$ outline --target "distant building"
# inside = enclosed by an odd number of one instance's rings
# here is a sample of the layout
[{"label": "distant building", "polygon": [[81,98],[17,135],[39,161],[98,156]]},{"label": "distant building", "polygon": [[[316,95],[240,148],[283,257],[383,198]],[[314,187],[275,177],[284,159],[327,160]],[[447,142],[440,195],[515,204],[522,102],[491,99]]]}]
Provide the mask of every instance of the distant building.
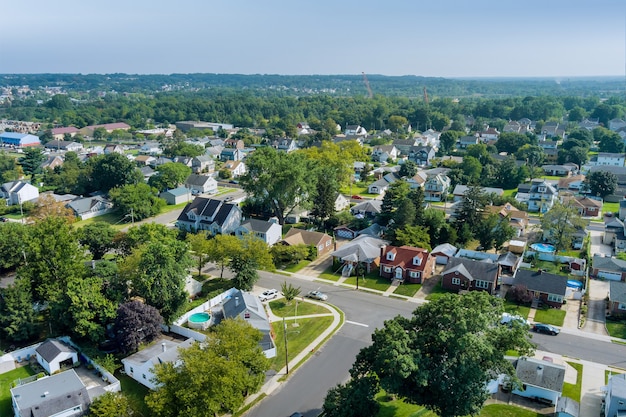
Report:
[{"label": "distant building", "polygon": [[217,132],[221,129],[226,130],[230,130],[234,129],[234,125],[230,124],[222,123],[218,123],[198,121],[180,121],[176,123],[176,127],[182,131],[187,132],[192,129],[203,130],[209,129]]},{"label": "distant building", "polygon": [[40,141],[38,137],[30,134],[9,132],[0,133],[0,146],[6,146],[20,148],[32,146],[40,146]]}]

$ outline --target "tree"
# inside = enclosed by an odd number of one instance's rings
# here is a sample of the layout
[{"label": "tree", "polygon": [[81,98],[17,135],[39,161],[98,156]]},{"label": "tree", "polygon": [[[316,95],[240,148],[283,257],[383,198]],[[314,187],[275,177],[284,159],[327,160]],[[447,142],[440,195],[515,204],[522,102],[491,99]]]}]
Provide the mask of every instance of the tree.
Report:
[{"label": "tree", "polygon": [[23,156],[19,160],[20,166],[21,164],[23,170],[26,175],[32,175],[39,171],[40,165],[47,159],[43,152],[42,148],[36,147],[28,147],[23,150]]},{"label": "tree", "polygon": [[544,236],[547,236],[548,240],[553,243],[557,251],[569,249],[571,246],[573,235],[577,230],[585,228],[586,223],[579,214],[576,208],[565,205],[557,201],[548,212],[546,212],[541,220],[541,226],[544,232]]},{"label": "tree", "polygon": [[449,130],[441,133],[440,138],[440,152],[444,155],[448,154],[453,150],[458,138],[464,133]]},{"label": "tree", "polygon": [[519,284],[521,285],[514,285],[507,291],[506,295],[506,299],[518,304],[530,304],[534,298],[533,293],[529,291],[525,285]]},{"label": "tree", "polygon": [[72,223],[77,219],[74,212],[70,207],[66,207],[66,203],[57,200],[50,194],[46,193],[39,196],[38,200],[34,207],[29,214],[29,219],[36,222],[40,221],[49,216],[52,216],[65,219],[68,223]]},{"label": "tree", "polygon": [[4,182],[13,181],[17,180],[22,177],[23,173],[22,167],[18,165],[15,158],[7,154],[3,151],[0,151],[0,179],[4,184]]},{"label": "tree", "polygon": [[376,401],[375,397],[378,393],[376,388],[377,384],[373,377],[369,376],[350,380],[345,384],[341,384],[329,390],[325,398],[323,406],[324,416],[329,417],[373,417],[377,415],[381,405]]},{"label": "tree", "polygon": [[609,130],[605,128],[598,128],[594,130],[599,130],[602,132],[599,136],[599,143],[598,147],[600,152],[619,153],[624,153],[624,142],[618,133]]},{"label": "tree", "polygon": [[107,130],[103,127],[98,127],[94,129],[93,134],[93,138],[97,140],[105,139],[108,134]]},{"label": "tree", "polygon": [[395,214],[402,202],[408,198],[410,191],[410,185],[405,181],[399,180],[390,184],[383,197],[380,216],[381,220],[385,223],[394,218]]},{"label": "tree", "polygon": [[297,205],[306,205],[313,188],[312,177],[304,154],[296,152],[289,153],[279,152],[270,147],[264,147],[251,154],[246,161],[248,172],[241,179],[240,183],[243,189],[255,200],[270,208],[272,212],[279,220],[279,224],[283,225],[286,215],[292,211]]},{"label": "tree", "polygon": [[165,148],[164,153],[167,156],[173,157],[175,156],[196,157],[204,154],[205,150],[203,146],[199,145],[192,144],[181,141],[173,144]]},{"label": "tree", "polygon": [[95,260],[101,259],[109,250],[113,249],[115,245],[114,241],[116,236],[119,232],[106,222],[95,222],[83,226],[79,231],[79,242],[83,245],[87,247]]},{"label": "tree", "polygon": [[408,160],[407,160],[401,165],[399,173],[400,177],[406,177],[411,178],[415,176],[418,170],[417,164],[415,162]]},{"label": "tree", "polygon": [[97,417],[132,417],[135,413],[127,397],[122,392],[107,392],[102,395],[98,396],[91,404],[89,407],[89,411],[88,416]]},{"label": "tree", "polygon": [[206,264],[211,247],[211,243],[206,234],[204,233],[199,233],[197,234],[189,234],[186,238],[189,243],[190,250],[193,256],[197,259],[198,263],[198,276],[201,276],[202,272],[202,267]]},{"label": "tree", "polygon": [[251,235],[246,235],[240,240],[240,246],[237,251],[233,254],[228,267],[235,273],[233,280],[235,284],[236,288],[247,291],[251,290],[254,284],[258,279],[258,274],[257,269],[271,269],[274,267],[268,246],[265,242]]},{"label": "tree", "polygon": [[483,219],[477,228],[476,236],[484,250],[489,250],[493,248],[500,249],[504,243],[515,235],[515,230],[509,225],[509,219],[505,217],[503,218],[494,213],[489,215]]},{"label": "tree", "polygon": [[115,187],[122,187],[126,185],[143,183],[143,177],[141,173],[131,161],[124,155],[115,153],[108,154],[89,159],[87,163],[91,169],[90,182],[91,190],[107,192]]},{"label": "tree", "polygon": [[476,158],[472,156],[465,156],[461,164],[461,168],[464,174],[468,179],[469,183],[478,183],[482,170],[483,170],[483,166],[480,161]]},{"label": "tree", "polygon": [[607,196],[616,193],[618,180],[616,175],[609,171],[596,171],[588,174],[584,181],[584,189],[591,193],[592,195],[600,197],[603,199]]},{"label": "tree", "polygon": [[517,152],[522,146],[528,144],[530,141],[529,137],[523,134],[511,132],[506,132],[500,134],[498,139],[496,143],[496,147],[499,152],[506,152],[509,154],[513,154]]},{"label": "tree", "polygon": [[412,246],[422,248],[429,250],[431,249],[430,242],[430,236],[427,229],[421,226],[412,226],[408,225],[395,231],[395,235],[394,246]]},{"label": "tree", "polygon": [[164,191],[168,189],[172,189],[177,187],[187,179],[191,173],[191,168],[181,163],[167,163],[157,167],[156,170],[158,172],[149,179],[148,184],[160,191]]},{"label": "tree", "polygon": [[240,319],[226,319],[213,328],[211,336],[203,343],[195,343],[191,347],[179,350],[179,360],[175,363],[169,362],[155,365],[155,381],[158,387],[147,395],[146,402],[153,414],[158,417],[178,417],[215,416],[236,411],[244,402],[246,396],[257,391],[261,387],[270,363],[263,353],[259,344],[263,336],[259,331]]},{"label": "tree", "polygon": [[136,352],[142,343],[148,343],[156,339],[161,333],[161,326],[163,319],[157,309],[140,301],[134,300],[122,304],[118,307],[114,327],[114,331],[117,343],[121,351],[125,353]]},{"label": "tree", "polygon": [[237,237],[230,235],[217,235],[209,240],[210,243],[207,255],[207,261],[216,263],[220,268],[220,278],[223,278],[224,270],[230,263],[233,256],[236,252],[240,250],[241,244]]},{"label": "tree", "polygon": [[308,258],[310,254],[310,246],[304,244],[296,245],[283,245],[279,244],[271,247],[270,251],[274,264],[279,266],[284,265],[297,264],[301,261]]},{"label": "tree", "polygon": [[301,291],[300,287],[294,287],[291,282],[288,285],[286,281],[281,284],[281,292],[285,299],[287,303],[287,305],[290,305],[293,300],[298,296],[300,295]]},{"label": "tree", "polygon": [[0,331],[4,340],[8,340],[14,342],[20,342],[28,340],[35,335],[37,330],[35,313],[33,307],[31,288],[30,282],[25,279],[17,279],[14,283],[5,288],[0,289]]},{"label": "tree", "polygon": [[335,211],[335,203],[339,189],[338,185],[334,178],[333,174],[329,168],[322,168],[317,177],[317,181],[314,194],[313,193],[311,215],[323,221],[331,216]]},{"label": "tree", "polygon": [[138,221],[159,214],[161,210],[165,205],[165,200],[158,197],[157,190],[144,183],[138,184],[129,184],[111,189],[109,195],[113,203],[115,208],[119,210],[119,213],[124,215],[126,220]]},{"label": "tree", "polygon": [[400,396],[409,402],[422,405],[442,417],[477,415],[489,395],[484,388],[494,375],[504,373],[516,381],[514,368],[504,356],[509,349],[516,350],[522,355],[531,354],[532,348],[527,330],[520,326],[494,326],[500,319],[503,309],[502,301],[478,290],[462,296],[447,294],[441,298],[418,307],[410,318],[400,317],[386,321],[384,327],[376,330],[372,336],[373,344],[361,350],[350,372],[353,380],[367,378],[374,386],[374,393],[378,390],[377,381],[387,393]]},{"label": "tree", "polygon": [[458,225],[466,224],[471,232],[475,233],[482,219],[482,214],[487,203],[487,198],[481,186],[471,186],[466,191],[460,205],[455,222]]},{"label": "tree", "polygon": [[2,222],[0,225],[0,270],[11,270],[23,264],[25,260],[25,252],[27,245],[30,228],[24,224],[13,222]]}]

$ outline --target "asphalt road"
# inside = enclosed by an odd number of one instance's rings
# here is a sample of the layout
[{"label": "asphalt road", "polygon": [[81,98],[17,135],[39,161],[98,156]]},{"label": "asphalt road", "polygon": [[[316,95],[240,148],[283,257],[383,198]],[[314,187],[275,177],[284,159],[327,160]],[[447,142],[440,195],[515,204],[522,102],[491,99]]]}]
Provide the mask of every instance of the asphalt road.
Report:
[{"label": "asphalt road", "polygon": [[[297,411],[302,413],[307,417],[313,417],[319,414],[327,391],[339,383],[345,382],[349,376],[348,372],[359,350],[371,343],[371,334],[377,328],[383,326],[384,321],[399,315],[409,316],[417,306],[417,304],[316,282],[289,278],[291,282],[300,287],[303,294],[317,288],[328,295],[328,301],[344,311],[346,321],[342,328],[310,359],[293,373],[287,382],[247,413],[245,417],[287,417]],[[532,334],[532,339],[539,350],[618,367],[626,367],[626,350],[623,345],[610,343],[593,339],[593,335],[586,337],[562,333],[557,336]],[[280,288],[280,284],[286,280],[284,276],[261,272],[261,278],[258,285],[268,288]]]}]

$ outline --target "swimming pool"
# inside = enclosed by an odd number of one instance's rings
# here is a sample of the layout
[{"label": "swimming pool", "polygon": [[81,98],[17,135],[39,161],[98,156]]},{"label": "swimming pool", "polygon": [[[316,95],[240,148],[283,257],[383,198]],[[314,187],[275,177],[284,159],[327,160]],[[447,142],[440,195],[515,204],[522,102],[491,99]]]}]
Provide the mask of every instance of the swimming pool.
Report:
[{"label": "swimming pool", "polygon": [[547,253],[551,253],[555,252],[556,249],[554,245],[542,243],[535,243],[530,246],[530,248],[538,252]]},{"label": "swimming pool", "polygon": [[205,312],[197,313],[191,315],[188,319],[188,327],[195,329],[201,329],[205,330],[209,326],[210,320],[210,314]]}]

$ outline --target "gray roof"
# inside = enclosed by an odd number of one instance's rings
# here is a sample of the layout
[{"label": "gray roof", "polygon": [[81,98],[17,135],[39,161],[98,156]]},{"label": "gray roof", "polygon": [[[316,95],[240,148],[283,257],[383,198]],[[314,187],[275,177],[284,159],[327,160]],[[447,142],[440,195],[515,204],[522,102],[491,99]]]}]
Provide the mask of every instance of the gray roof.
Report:
[{"label": "gray roof", "polygon": [[109,203],[106,199],[100,196],[96,196],[92,197],[79,198],[71,201],[65,206],[72,209],[75,213],[80,214],[90,211],[93,207],[98,205],[102,203]]},{"label": "gray roof", "polygon": [[529,270],[525,270],[519,269],[516,273],[513,281],[513,285],[525,285],[528,289],[528,290],[557,295],[565,296],[567,285],[567,276],[552,274],[552,273]]},{"label": "gray roof", "polygon": [[574,417],[578,417],[579,415],[580,406],[578,402],[568,397],[561,396],[558,400],[556,408],[557,415],[561,415],[558,413],[565,413],[570,416]]},{"label": "gray roof", "polygon": [[449,257],[453,257],[456,253],[458,249],[454,246],[448,243],[444,243],[439,245],[432,249],[431,254],[434,254],[441,253]]},{"label": "gray roof", "polygon": [[185,181],[185,184],[202,186],[208,182],[215,179],[209,176],[194,174],[190,174]]},{"label": "gray roof", "polygon": [[531,385],[557,392],[562,392],[562,390],[565,374],[565,367],[554,363],[533,358],[522,357],[516,361],[516,375],[523,384]]},{"label": "gray roof", "polygon": [[381,248],[387,245],[387,241],[367,235],[361,235],[342,246],[337,250],[331,253],[331,256],[339,258],[343,261],[356,262],[370,262],[381,256]]},{"label": "gray roof", "polygon": [[36,348],[36,352],[48,363],[52,362],[60,353],[64,352],[77,353],[74,349],[59,340],[53,339],[48,339]]},{"label": "gray roof", "polygon": [[596,254],[593,258],[592,265],[594,269],[600,269],[608,271],[622,272],[626,272],[626,261],[611,257],[604,257]]},{"label": "gray roof", "polygon": [[375,237],[380,237],[386,228],[383,227],[376,223],[372,223],[370,226],[364,229],[360,230],[357,234],[358,235],[367,235]]},{"label": "gray roof", "polygon": [[[611,397],[617,400],[621,400],[626,399],[626,374],[617,374],[619,375],[614,375],[609,378],[608,389],[611,395]],[[610,406],[607,404],[607,408]]]},{"label": "gray roof", "polygon": [[507,254],[502,254],[498,259],[497,263],[500,265],[509,266],[511,267],[516,266],[519,260],[519,257],[510,252],[505,253]]},{"label": "gray roof", "polygon": [[178,349],[190,347],[193,343],[194,339],[190,338],[182,342],[175,340],[160,338],[151,345],[121,360],[138,366],[150,361],[153,365],[169,362],[173,362],[178,359],[179,354]]},{"label": "gray roof", "polygon": [[253,231],[267,233],[270,229],[273,224],[275,224],[267,220],[249,219],[241,223],[241,227],[245,228],[249,231]]},{"label": "gray roof", "polygon": [[193,222],[195,221],[188,218],[187,213],[193,211],[198,216],[204,216],[214,219],[211,221],[205,220],[201,220],[200,223],[211,224],[214,222],[221,226],[231,212],[233,210],[237,210],[237,206],[229,203],[225,203],[220,200],[212,199],[201,197],[197,197],[183,209],[177,220],[185,222]]},{"label": "gray roof", "polygon": [[176,197],[190,194],[191,192],[188,188],[184,187],[179,187],[172,189],[162,192],[161,195],[168,194]]},{"label": "gray roof", "polygon": [[609,294],[609,300],[612,302],[626,303],[626,283],[619,281],[610,281]]},{"label": "gray roof", "polygon": [[11,389],[11,393],[17,404],[22,416],[37,417],[47,417],[76,406],[81,406],[85,411],[90,403],[89,395],[85,386],[74,370],[70,370],[37,380]]},{"label": "gray roof", "polygon": [[[238,290],[231,295],[231,297],[223,303],[224,318],[235,318],[240,317],[257,329],[265,333],[270,332],[270,326],[268,317],[262,304],[258,297],[251,293]],[[245,315],[249,312],[249,316]]]},{"label": "gray roof", "polygon": [[493,281],[497,275],[499,267],[497,264],[490,262],[477,261],[471,259],[454,257],[449,259],[446,268],[442,274],[446,274],[457,271],[471,280],[478,279],[480,280]]},{"label": "gray roof", "polygon": [[[492,194],[503,195],[504,191],[502,188],[482,187],[480,187],[481,191],[486,194]],[[469,186],[463,185],[456,185],[453,191],[454,196],[455,195],[465,195],[469,188]]]},{"label": "gray roof", "polygon": [[382,200],[368,200],[358,204],[352,207],[351,210],[353,212],[357,212],[364,211],[362,212],[377,214],[381,212]]}]

